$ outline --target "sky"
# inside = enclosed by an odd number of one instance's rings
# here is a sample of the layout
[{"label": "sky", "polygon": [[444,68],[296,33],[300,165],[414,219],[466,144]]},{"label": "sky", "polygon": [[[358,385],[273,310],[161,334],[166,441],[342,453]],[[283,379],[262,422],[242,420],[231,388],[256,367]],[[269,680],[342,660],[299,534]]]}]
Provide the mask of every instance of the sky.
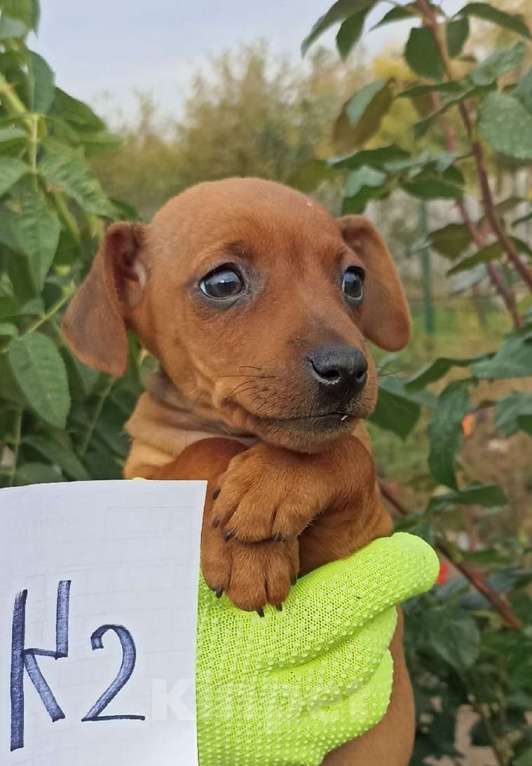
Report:
[{"label": "sky", "polygon": [[[41,0],[41,24],[37,40],[32,41],[34,48],[46,58],[55,70],[58,84],[73,95],[94,105],[110,117],[118,108],[127,116],[134,114],[135,91],[150,92],[166,114],[177,115],[192,76],[213,55],[259,39],[266,39],[275,53],[299,57],[299,46],[317,18],[327,10],[333,0]],[[404,39],[405,23],[388,26],[364,38],[364,43],[370,52],[375,52],[396,39]],[[390,6],[383,5],[368,18],[371,26]],[[333,44],[335,32],[323,37],[326,43]]]}]

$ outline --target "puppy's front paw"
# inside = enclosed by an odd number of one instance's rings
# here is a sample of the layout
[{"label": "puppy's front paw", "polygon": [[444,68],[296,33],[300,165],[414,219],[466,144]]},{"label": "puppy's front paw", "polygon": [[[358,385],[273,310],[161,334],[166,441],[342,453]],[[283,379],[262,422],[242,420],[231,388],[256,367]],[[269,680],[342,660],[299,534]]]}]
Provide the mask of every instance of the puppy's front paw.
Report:
[{"label": "puppy's front paw", "polygon": [[270,604],[280,608],[297,576],[299,568],[299,545],[297,539],[286,543],[267,542],[255,544],[246,544],[233,540],[225,542],[218,529],[210,531],[208,540],[204,539],[202,554],[202,571],[207,584],[220,597],[224,592],[236,606],[247,611],[258,611],[261,615],[265,605]]},{"label": "puppy's front paw", "polygon": [[264,445],[259,445],[233,458],[226,473],[221,477],[213,494],[214,502],[211,525],[221,528],[226,540],[235,539],[244,542],[257,542],[269,540],[282,541],[297,538],[320,509],[319,495],[315,489],[311,473],[304,465],[304,457],[289,457]]}]

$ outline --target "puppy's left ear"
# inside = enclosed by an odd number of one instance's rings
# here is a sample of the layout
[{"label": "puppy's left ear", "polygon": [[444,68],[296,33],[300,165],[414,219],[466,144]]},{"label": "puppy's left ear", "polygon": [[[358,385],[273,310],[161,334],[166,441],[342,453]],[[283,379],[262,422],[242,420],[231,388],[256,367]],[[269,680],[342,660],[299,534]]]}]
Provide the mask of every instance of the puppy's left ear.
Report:
[{"label": "puppy's left ear", "polygon": [[369,220],[363,216],[349,215],[338,219],[343,239],[346,243],[361,259],[366,273],[365,284],[365,296],[361,307],[362,331],[367,338],[381,348],[390,351],[398,351],[408,344],[411,332],[411,320],[407,301],[397,270],[390,253],[383,239]]}]

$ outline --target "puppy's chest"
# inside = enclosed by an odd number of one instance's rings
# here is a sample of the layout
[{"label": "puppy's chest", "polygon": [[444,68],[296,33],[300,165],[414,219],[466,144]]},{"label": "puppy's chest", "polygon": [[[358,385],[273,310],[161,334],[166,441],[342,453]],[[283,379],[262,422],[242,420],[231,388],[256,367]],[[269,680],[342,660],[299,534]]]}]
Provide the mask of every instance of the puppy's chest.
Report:
[{"label": "puppy's chest", "polygon": [[133,414],[126,424],[125,429],[132,440],[129,454],[124,469],[124,478],[131,478],[145,474],[147,467],[155,469],[165,465],[175,459],[186,449],[198,441],[222,436],[226,439],[232,439],[251,447],[257,440],[242,434],[230,434],[195,423],[193,417],[160,403],[145,392],[140,397]]}]

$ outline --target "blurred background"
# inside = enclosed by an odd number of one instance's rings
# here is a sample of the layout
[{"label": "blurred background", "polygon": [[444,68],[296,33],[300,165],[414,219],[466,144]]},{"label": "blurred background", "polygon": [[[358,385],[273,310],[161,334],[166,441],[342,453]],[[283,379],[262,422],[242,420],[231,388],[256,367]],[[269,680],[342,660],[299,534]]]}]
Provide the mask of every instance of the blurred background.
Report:
[{"label": "blurred background", "polygon": [[259,176],[288,183],[320,199],[333,213],[364,212],[377,224],[398,263],[414,317],[414,339],[401,355],[378,354],[382,392],[371,426],[383,493],[400,526],[427,537],[442,554],[439,588],[410,608],[410,658],[418,697],[419,725],[414,763],[532,765],[532,615],[530,553],[532,526],[532,213],[532,43],[532,5],[526,0],[478,3],[341,0],[328,9],[326,0],[275,0],[267,5],[236,0],[205,0],[192,4],[153,0],[150,4],[94,1],[89,5],[53,0],[0,0],[0,485],[119,476],[127,446],[122,426],[152,365],[132,339],[129,376],[117,383],[82,366],[66,350],[57,329],[62,310],[91,260],[107,220],[149,217],[170,197],[193,183],[230,176]]}]

